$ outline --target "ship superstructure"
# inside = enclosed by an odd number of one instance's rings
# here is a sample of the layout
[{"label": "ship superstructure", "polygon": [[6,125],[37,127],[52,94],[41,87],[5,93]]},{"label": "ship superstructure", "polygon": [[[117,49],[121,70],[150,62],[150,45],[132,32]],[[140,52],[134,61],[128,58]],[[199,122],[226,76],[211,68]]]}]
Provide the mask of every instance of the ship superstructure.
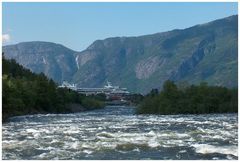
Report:
[{"label": "ship superstructure", "polygon": [[76,84],[71,84],[65,81],[63,81],[62,85],[58,86],[60,88],[67,88],[72,90],[77,91],[77,87]]}]

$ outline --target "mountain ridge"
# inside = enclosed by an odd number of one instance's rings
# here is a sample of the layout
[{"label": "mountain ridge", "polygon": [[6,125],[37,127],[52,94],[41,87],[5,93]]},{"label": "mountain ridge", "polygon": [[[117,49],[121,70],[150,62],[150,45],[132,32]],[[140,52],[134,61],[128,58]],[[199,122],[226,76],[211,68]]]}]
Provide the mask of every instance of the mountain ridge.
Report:
[{"label": "mountain ridge", "polygon": [[[76,83],[82,87],[96,87],[103,86],[107,80],[123,87],[127,87],[130,91],[135,92],[147,93],[153,88],[161,88],[162,83],[168,79],[178,82],[188,81],[197,85],[201,81],[205,81],[212,85],[221,85],[231,87],[237,86],[237,52],[238,14],[228,17],[203,24],[199,24],[185,29],[176,29],[169,31],[146,35],[130,37],[112,37],[101,40],[97,40],[84,50],[79,52],[65,49],[65,53],[60,52],[54,55],[55,60],[60,56],[64,58],[59,62],[53,65],[61,67],[56,70],[51,71],[54,67],[43,68],[37,71],[41,71],[59,83],[65,80]],[[14,57],[13,54],[22,55],[19,51],[12,52],[9,47],[4,46],[3,50],[6,54],[7,58],[14,58],[19,62],[34,71],[37,70],[29,65],[29,61],[25,61],[18,57]],[[229,76],[231,81],[225,80],[224,75]],[[61,73],[62,77],[57,77],[55,73]],[[46,56],[45,60],[50,59]],[[219,65],[220,62],[224,65]],[[64,71],[67,67],[69,69]],[[37,64],[42,65],[42,63]]]}]

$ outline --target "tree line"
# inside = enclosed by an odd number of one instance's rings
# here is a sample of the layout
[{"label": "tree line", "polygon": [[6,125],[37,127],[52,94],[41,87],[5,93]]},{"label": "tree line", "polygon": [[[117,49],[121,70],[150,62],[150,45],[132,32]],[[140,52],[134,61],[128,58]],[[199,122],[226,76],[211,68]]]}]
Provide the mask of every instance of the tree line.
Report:
[{"label": "tree line", "polygon": [[231,113],[238,112],[238,92],[237,88],[229,89],[225,87],[217,86],[208,86],[207,83],[203,82],[198,85],[190,85],[180,86],[182,85],[177,86],[173,81],[167,80],[164,84],[161,92],[159,93],[157,89],[153,89],[148,95],[146,95],[142,102],[138,105],[137,112],[139,114],[193,114],[216,113]]},{"label": "tree line", "polygon": [[13,59],[9,60],[5,59],[3,54],[2,61],[2,116],[4,121],[10,117],[20,115],[40,113],[68,113],[72,112],[71,108],[68,105],[72,103],[76,103],[82,106],[86,110],[100,108],[104,106],[104,96],[86,96],[66,88],[58,88],[56,84],[53,80],[46,77],[43,73],[37,74],[34,73],[20,65]]}]

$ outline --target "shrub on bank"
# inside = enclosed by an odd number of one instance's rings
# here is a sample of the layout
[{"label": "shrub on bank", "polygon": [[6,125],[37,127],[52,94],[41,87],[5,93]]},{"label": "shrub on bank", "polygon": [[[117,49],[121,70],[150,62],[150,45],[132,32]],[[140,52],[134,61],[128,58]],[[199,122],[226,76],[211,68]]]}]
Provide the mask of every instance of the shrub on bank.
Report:
[{"label": "shrub on bank", "polygon": [[144,99],[139,105],[137,109],[137,114],[192,114],[215,113],[232,113],[238,111],[238,89],[229,89],[225,87],[215,86],[208,86],[207,83],[202,83],[199,85],[194,85],[188,86],[184,88],[179,88],[174,82],[167,80],[163,86],[163,90],[159,93],[151,93],[147,95]]}]

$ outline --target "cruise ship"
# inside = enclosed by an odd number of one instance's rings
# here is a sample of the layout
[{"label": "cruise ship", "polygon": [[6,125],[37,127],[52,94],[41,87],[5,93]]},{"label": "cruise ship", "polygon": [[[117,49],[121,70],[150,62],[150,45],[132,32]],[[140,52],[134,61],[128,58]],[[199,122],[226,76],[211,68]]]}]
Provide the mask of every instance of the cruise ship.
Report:
[{"label": "cruise ship", "polygon": [[108,96],[122,96],[130,94],[127,90],[127,88],[121,88],[118,86],[114,86],[108,81],[107,80],[107,85],[106,85],[102,88],[79,88],[75,85],[77,84],[69,84],[69,83],[64,81],[62,85],[58,87],[61,88],[68,88],[72,90],[77,91],[79,93],[87,95],[94,95],[102,93],[106,94]]},{"label": "cruise ship", "polygon": [[102,88],[77,88],[77,90],[80,94],[81,93],[88,95],[103,93],[107,95],[107,96],[110,95],[125,95],[129,94],[129,93],[126,88],[121,88],[118,86],[114,86],[109,82],[107,80],[107,85],[106,85]]}]

